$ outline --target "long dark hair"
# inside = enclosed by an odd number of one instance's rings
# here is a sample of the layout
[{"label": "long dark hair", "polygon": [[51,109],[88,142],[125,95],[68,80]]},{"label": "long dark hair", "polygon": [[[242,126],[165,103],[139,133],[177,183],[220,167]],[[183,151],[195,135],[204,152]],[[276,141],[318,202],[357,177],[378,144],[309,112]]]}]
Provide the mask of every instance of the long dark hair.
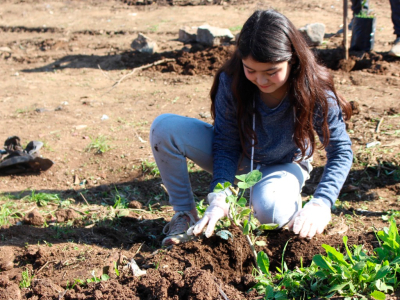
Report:
[{"label": "long dark hair", "polygon": [[294,141],[300,150],[303,158],[307,157],[307,148],[310,157],[314,152],[315,140],[313,126],[313,120],[315,109],[322,115],[323,124],[318,124],[321,128],[323,136],[323,148],[328,145],[330,136],[327,119],[329,106],[328,99],[333,94],[342,110],[346,119],[350,119],[352,112],[350,104],[343,98],[337,94],[332,77],[327,68],[319,64],[302,35],[286,17],[274,10],[258,10],[245,22],[238,39],[235,50],[232,56],[217,72],[210,93],[212,102],[211,107],[211,114],[215,120],[215,101],[219,83],[219,75],[224,72],[233,79],[231,88],[234,98],[237,102],[237,120],[242,148],[245,155],[249,156],[246,150],[246,146],[253,137],[257,145],[257,137],[252,128],[253,98],[259,92],[257,87],[246,78],[241,60],[250,57],[259,62],[266,63],[276,63],[288,61],[292,66],[288,80],[289,86],[288,94],[295,109],[295,116]]}]

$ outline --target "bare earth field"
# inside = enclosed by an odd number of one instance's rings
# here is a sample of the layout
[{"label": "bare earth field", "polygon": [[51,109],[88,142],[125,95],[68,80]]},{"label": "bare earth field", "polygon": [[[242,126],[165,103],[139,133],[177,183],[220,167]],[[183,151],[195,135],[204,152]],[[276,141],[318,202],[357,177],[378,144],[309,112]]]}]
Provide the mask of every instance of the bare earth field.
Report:
[{"label": "bare earth field", "polygon": [[[320,245],[325,244],[343,250],[343,235],[348,236],[350,245],[363,245],[370,254],[378,244],[374,232],[388,225],[388,216],[400,216],[400,60],[387,55],[393,40],[389,1],[373,0],[372,7],[378,18],[374,52],[368,53],[350,53],[352,64],[343,64],[342,36],[335,35],[342,22],[342,1],[333,0],[263,1],[242,1],[194,6],[160,5],[129,5],[123,1],[85,0],[2,0],[0,6],[0,141],[16,134],[24,147],[31,141],[44,142],[39,154],[55,163],[45,172],[2,174],[0,180],[0,299],[258,299],[255,291],[247,292],[255,283],[252,273],[254,265],[251,251],[245,239],[235,228],[230,228],[235,237],[227,241],[217,236],[201,239],[167,249],[161,248],[162,230],[173,214],[152,156],[148,139],[151,120],[163,113],[175,113],[211,122],[209,92],[215,72],[227,58],[233,46],[209,48],[178,42],[178,29],[183,26],[197,26],[207,23],[213,26],[230,28],[234,34],[255,9],[274,8],[289,17],[297,27],[316,22],[326,24],[326,42],[313,50],[320,61],[331,69],[339,92],[354,104],[354,117],[347,123],[355,157],[352,169],[333,212],[333,219],[326,232],[311,240],[301,240],[286,229],[262,234],[260,238],[267,246],[256,246],[257,251],[263,250],[270,257],[272,273],[280,266],[286,242],[284,259],[289,269],[310,264],[313,256],[326,251]],[[189,162],[193,191],[199,201],[206,196],[211,176]],[[303,190],[303,200],[307,201],[317,187],[326,159],[324,151],[315,153],[313,174]],[[158,42],[159,53],[152,55],[132,51],[130,44],[140,31]],[[147,275],[135,277],[127,265],[133,258]],[[131,74],[132,69],[165,59],[170,61]],[[105,274],[111,277],[106,281],[80,284]],[[29,288],[19,284],[29,280]],[[377,141],[377,145],[367,148],[368,144]]]}]

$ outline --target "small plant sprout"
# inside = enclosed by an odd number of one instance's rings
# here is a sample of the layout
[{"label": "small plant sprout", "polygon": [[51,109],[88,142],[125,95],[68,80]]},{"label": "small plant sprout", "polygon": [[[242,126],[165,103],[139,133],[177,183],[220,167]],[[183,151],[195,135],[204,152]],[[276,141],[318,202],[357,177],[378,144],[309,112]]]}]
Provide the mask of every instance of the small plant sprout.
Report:
[{"label": "small plant sprout", "polygon": [[103,281],[107,281],[110,277],[106,274],[102,274],[100,277],[96,277],[95,272],[94,270],[91,272],[92,278],[87,279],[87,283],[95,283]]},{"label": "small plant sprout", "polygon": [[106,136],[100,135],[98,137],[94,138],[89,138],[91,139],[91,143],[87,146],[86,151],[89,152],[93,150],[98,154],[101,154],[106,152],[110,150],[111,149],[111,145],[110,147],[109,142]]},{"label": "small plant sprout", "polygon": [[114,270],[117,277],[121,276],[120,275],[120,273],[118,269],[118,265],[117,262],[114,262]]},{"label": "small plant sprout", "polygon": [[22,280],[20,282],[19,287],[22,288],[27,288],[31,286],[32,278],[33,280],[34,275],[29,275],[29,270],[27,267],[24,272],[23,270],[22,273]]}]

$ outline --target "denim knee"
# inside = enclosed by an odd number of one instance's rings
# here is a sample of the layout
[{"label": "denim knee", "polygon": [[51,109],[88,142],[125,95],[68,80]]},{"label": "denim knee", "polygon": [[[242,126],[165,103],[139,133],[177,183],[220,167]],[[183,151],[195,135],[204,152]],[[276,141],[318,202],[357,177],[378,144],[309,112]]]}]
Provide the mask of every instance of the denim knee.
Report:
[{"label": "denim knee", "polygon": [[264,177],[253,189],[253,198],[254,216],[258,219],[261,224],[266,224],[271,223],[278,224],[279,228],[287,224],[298,210],[300,205],[299,199],[300,195],[300,188],[298,179],[292,174],[285,171],[275,172],[275,173],[264,181]]}]

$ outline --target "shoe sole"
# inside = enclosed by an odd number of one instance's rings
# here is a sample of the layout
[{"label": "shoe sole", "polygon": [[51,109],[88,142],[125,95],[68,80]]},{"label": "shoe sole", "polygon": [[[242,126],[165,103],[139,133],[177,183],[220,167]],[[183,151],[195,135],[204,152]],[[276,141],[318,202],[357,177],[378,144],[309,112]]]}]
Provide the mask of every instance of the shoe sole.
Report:
[{"label": "shoe sole", "polygon": [[183,234],[180,234],[168,236],[162,240],[162,246],[169,246],[183,243],[196,239],[196,237],[194,236],[190,236],[185,233],[181,233]]}]

